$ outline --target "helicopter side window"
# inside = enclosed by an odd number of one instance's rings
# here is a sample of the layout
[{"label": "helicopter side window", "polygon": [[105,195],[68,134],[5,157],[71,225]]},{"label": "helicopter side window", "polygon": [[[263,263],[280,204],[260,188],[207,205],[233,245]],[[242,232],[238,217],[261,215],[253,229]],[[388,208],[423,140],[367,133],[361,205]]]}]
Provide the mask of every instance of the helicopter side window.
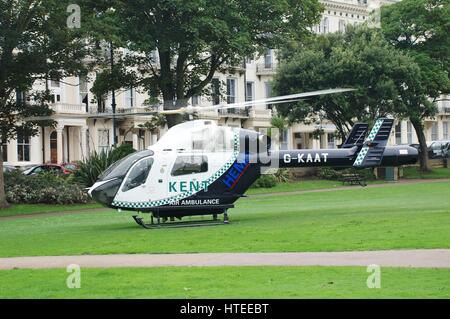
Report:
[{"label": "helicopter side window", "polygon": [[208,160],[206,156],[199,156],[179,156],[176,160],[171,173],[172,176],[177,176],[207,172],[208,170]]},{"label": "helicopter side window", "polygon": [[145,183],[152,167],[153,162],[153,158],[147,158],[138,162],[132,169],[122,189],[123,192],[125,192],[135,188]]}]

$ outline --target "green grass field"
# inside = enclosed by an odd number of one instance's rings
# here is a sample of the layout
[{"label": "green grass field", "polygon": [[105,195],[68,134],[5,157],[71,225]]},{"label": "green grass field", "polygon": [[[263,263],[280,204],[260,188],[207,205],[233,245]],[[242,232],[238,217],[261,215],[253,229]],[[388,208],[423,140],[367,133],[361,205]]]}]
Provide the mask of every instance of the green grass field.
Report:
[{"label": "green grass field", "polygon": [[262,194],[284,192],[303,191],[321,189],[328,189],[332,188],[343,187],[342,182],[337,181],[325,180],[303,180],[305,181],[290,182],[284,183],[280,183],[275,186],[271,188],[250,188],[246,193],[247,195]]},{"label": "green grass field", "polygon": [[450,269],[381,268],[381,289],[368,289],[366,282],[369,275],[364,267],[210,267],[206,268],[188,267],[166,267],[164,268],[124,268],[102,269],[81,269],[81,289],[67,289],[66,282],[68,274],[64,269],[38,270],[22,270],[0,271],[0,298],[261,298],[265,299],[272,298],[450,298]]},{"label": "green grass field", "polygon": [[61,205],[37,204],[28,204],[12,205],[8,208],[0,210],[0,217],[14,216],[17,215],[40,214],[44,213],[61,212],[89,209],[98,208],[103,207],[99,204],[95,203],[90,203],[86,204]]},{"label": "green grass field", "polygon": [[282,252],[368,250],[428,248],[450,248],[450,182],[396,185],[374,188],[363,188],[357,187],[339,191],[284,195],[278,194],[241,199],[230,213],[232,225],[194,228],[145,230],[136,225],[128,213],[82,213],[0,221],[0,257],[21,256],[131,253],[227,252]]},{"label": "green grass field", "polygon": [[435,168],[428,172],[424,172],[420,171],[417,167],[405,167],[404,170],[404,174],[403,178],[408,179],[431,179],[450,178],[450,168]]}]

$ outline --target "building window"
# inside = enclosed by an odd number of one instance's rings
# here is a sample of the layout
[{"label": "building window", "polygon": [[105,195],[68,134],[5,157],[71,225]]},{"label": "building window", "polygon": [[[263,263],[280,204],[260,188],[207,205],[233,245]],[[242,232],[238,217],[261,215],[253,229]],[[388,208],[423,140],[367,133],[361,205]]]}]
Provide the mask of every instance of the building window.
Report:
[{"label": "building window", "polygon": [[407,140],[408,144],[412,144],[413,138],[413,132],[412,123],[408,121],[407,124]]},{"label": "building window", "polygon": [[60,81],[55,80],[51,80],[50,82],[50,86],[55,88],[59,88],[60,86]]},{"label": "building window", "polygon": [[269,49],[267,49],[265,54],[264,57],[264,65],[266,69],[271,69],[273,66],[273,50]]},{"label": "building window", "polygon": [[328,133],[328,143],[327,148],[332,149],[334,149],[336,147],[336,143],[334,134],[332,133]]},{"label": "building window", "polygon": [[126,91],[125,98],[125,105],[130,108],[134,107],[135,101],[135,90],[134,88],[130,88]]},{"label": "building window", "polygon": [[325,34],[329,32],[329,20],[326,16],[324,19],[323,18],[319,27],[319,33],[321,33]]},{"label": "building window", "polygon": [[107,129],[101,129],[99,130],[98,131],[98,136],[99,140],[98,147],[99,152],[105,152],[109,150],[110,146],[110,131]]},{"label": "building window", "polygon": [[88,96],[88,84],[87,79],[85,76],[81,77],[80,75],[79,80],[79,94],[80,104],[84,104],[86,107],[87,110],[88,108],[88,103],[89,105]]},{"label": "building window", "polygon": [[230,104],[236,103],[236,79],[229,78],[228,80],[227,78],[227,103]]},{"label": "building window", "polygon": [[16,103],[20,105],[24,103],[25,103],[26,99],[26,93],[22,91],[18,90],[16,90]]},{"label": "building window", "polygon": [[[265,97],[268,98],[272,97],[272,86],[271,82],[266,82],[264,83],[265,85]],[[265,106],[270,109],[271,107],[270,103]]]},{"label": "building window", "polygon": [[191,104],[192,102],[192,106],[198,106],[199,104],[199,96],[197,95],[193,95],[192,97]]},{"label": "building window", "polygon": [[438,136],[438,126],[437,122],[433,122],[435,123],[432,123],[431,132],[431,137],[432,141],[435,141],[439,139]]},{"label": "building window", "polygon": [[395,143],[398,145],[402,144],[401,137],[401,122],[399,122],[395,127]]},{"label": "building window", "polygon": [[246,101],[253,101],[255,99],[254,90],[254,82],[247,82],[246,85]]},{"label": "building window", "polygon": [[449,138],[449,122],[443,122],[443,139],[444,139],[448,140]]},{"label": "building window", "polygon": [[27,135],[22,132],[18,132],[17,143],[17,149],[18,161],[23,162],[25,162],[30,161],[30,146],[31,148],[30,140],[30,136]]},{"label": "building window", "polygon": [[212,99],[213,105],[217,105],[220,104],[220,82],[218,78],[213,78],[211,84],[211,89]]},{"label": "building window", "polygon": [[3,162],[7,162],[8,160],[8,145],[5,139],[2,139],[2,147],[1,152],[2,150],[2,156]]},{"label": "building window", "polygon": [[341,19],[339,21],[339,26],[338,28],[339,32],[343,33],[344,31],[345,33],[345,24],[346,26],[345,20]]}]

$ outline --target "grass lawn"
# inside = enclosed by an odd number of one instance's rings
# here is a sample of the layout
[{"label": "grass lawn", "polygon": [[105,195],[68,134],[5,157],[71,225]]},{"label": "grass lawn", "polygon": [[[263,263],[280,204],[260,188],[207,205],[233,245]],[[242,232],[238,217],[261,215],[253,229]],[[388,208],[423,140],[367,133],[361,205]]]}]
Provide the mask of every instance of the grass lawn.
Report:
[{"label": "grass lawn", "polygon": [[53,212],[61,212],[75,210],[79,210],[97,208],[103,207],[99,204],[95,203],[89,203],[87,204],[60,205],[38,204],[24,204],[12,205],[9,208],[0,210],[0,217],[13,216],[17,215],[32,214],[48,213]]},{"label": "grass lawn", "polygon": [[366,188],[356,187],[346,190],[319,193],[271,195],[240,199],[235,209],[230,210],[231,225],[191,228],[145,230],[136,225],[128,213],[82,213],[0,221],[0,257],[19,256],[137,253],[223,252],[277,252],[332,251],[431,248],[450,248],[450,181],[434,183],[392,185],[376,188]]},{"label": "grass lawn", "polygon": [[167,267],[163,268],[123,268],[101,269],[81,269],[81,289],[67,289],[66,282],[68,273],[63,269],[0,271],[0,298],[262,298],[266,299],[273,298],[450,298],[450,269],[381,268],[381,289],[368,289],[366,283],[368,274],[365,267],[214,267],[208,268]]},{"label": "grass lawn", "polygon": [[433,179],[446,178],[450,178],[450,168],[435,168],[433,169],[429,172],[422,172],[416,167],[405,167],[404,170],[404,177],[402,178],[409,179]]},{"label": "grass lawn", "polygon": [[342,182],[337,181],[325,180],[304,180],[306,181],[301,181],[284,183],[280,183],[275,186],[271,188],[251,188],[245,193],[248,195],[281,192],[304,191],[308,190],[323,189],[342,187]]}]

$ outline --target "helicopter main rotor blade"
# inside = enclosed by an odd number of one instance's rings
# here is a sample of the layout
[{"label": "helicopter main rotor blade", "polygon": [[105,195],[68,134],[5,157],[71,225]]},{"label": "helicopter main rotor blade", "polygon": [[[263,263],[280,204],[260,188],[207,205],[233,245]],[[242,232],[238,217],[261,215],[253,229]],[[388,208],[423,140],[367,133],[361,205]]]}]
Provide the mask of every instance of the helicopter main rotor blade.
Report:
[{"label": "helicopter main rotor blade", "polygon": [[323,90],[301,93],[294,94],[275,97],[257,100],[238,103],[228,104],[224,104],[207,107],[195,107],[203,111],[207,110],[224,109],[239,108],[243,108],[248,106],[266,104],[280,104],[275,102],[287,103],[290,102],[303,100],[311,97],[325,95],[355,91],[355,89],[349,88],[338,88],[332,89]]},{"label": "helicopter main rotor blade", "polygon": [[[178,109],[143,112],[136,112],[114,113],[116,114],[108,113],[87,114],[79,115],[67,115],[67,117],[74,119],[109,119],[113,118],[117,119],[138,116],[149,116],[157,114],[167,115],[186,114],[192,114],[201,112],[210,111],[250,107],[260,105],[272,105],[296,102],[312,97],[353,91],[356,89],[346,88],[338,88],[336,89],[329,89],[281,96],[251,101],[228,104],[221,104],[212,106],[198,107],[182,107]],[[54,116],[46,116],[44,117],[32,117],[24,119],[24,121],[35,121],[54,120]]]}]

